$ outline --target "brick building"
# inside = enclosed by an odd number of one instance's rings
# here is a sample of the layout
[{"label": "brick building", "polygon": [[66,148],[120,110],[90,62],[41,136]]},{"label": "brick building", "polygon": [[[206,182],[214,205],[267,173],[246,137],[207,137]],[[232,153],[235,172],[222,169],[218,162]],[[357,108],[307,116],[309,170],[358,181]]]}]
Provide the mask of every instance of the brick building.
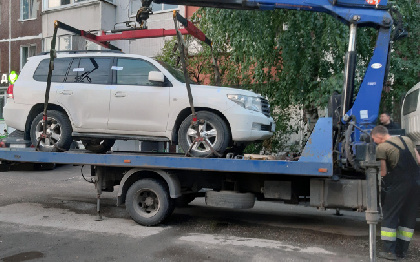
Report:
[{"label": "brick building", "polygon": [[3,133],[4,125],[2,120],[3,116],[2,111],[5,101],[5,93],[9,84],[7,78],[9,73],[13,70],[19,73],[21,69],[26,62],[28,57],[32,56],[42,51],[42,23],[40,15],[41,14],[42,0],[0,0],[0,74],[1,78],[0,91],[0,134]]}]

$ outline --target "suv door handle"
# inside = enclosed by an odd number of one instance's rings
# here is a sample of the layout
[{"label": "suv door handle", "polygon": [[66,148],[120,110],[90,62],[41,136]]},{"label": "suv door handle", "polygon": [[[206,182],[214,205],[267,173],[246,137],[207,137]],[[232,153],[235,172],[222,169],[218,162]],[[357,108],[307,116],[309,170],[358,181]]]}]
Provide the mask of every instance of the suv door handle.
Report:
[{"label": "suv door handle", "polygon": [[126,93],[119,91],[115,93],[114,96],[117,97],[125,97],[126,95]]},{"label": "suv door handle", "polygon": [[74,93],[70,90],[61,90],[63,91],[59,91],[58,93],[64,95],[71,95]]}]

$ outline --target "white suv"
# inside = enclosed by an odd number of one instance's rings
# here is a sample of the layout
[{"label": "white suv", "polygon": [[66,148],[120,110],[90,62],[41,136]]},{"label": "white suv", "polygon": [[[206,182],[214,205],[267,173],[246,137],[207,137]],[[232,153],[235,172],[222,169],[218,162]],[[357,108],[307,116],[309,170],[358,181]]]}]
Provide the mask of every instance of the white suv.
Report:
[{"label": "white suv", "polygon": [[[59,53],[55,59],[47,115],[47,138],[41,139],[40,144],[44,150],[68,150],[73,140],[81,140],[87,149],[94,152],[105,152],[111,148],[116,139],[126,140],[133,139],[139,140],[168,141],[180,145],[185,152],[189,150],[197,134],[191,125],[191,112],[184,78],[182,73],[161,62],[143,56],[111,52],[90,53],[86,52]],[[215,86],[191,85],[194,102],[198,117],[202,120],[199,129],[200,133],[216,151],[223,153],[229,146],[270,138],[274,130],[274,125],[267,100],[251,91]],[[44,103],[49,61],[49,55],[38,55],[30,58],[22,70],[18,80],[8,91],[9,98],[4,109],[4,118],[8,126],[24,131],[26,139],[31,139],[33,144],[37,144],[43,129],[42,115]],[[202,142],[192,145],[191,155],[199,157],[210,155],[212,152],[207,143]]]}]

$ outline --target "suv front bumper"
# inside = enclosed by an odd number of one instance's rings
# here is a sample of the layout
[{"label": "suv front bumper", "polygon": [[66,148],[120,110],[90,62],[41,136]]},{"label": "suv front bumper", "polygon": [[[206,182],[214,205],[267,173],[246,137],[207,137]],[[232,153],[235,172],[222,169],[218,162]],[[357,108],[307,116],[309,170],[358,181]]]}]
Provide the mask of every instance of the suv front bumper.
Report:
[{"label": "suv front bumper", "polygon": [[235,106],[226,111],[225,110],[225,115],[230,124],[232,136],[232,141],[253,141],[264,140],[270,138],[275,130],[275,125],[274,121],[272,117],[268,117],[261,113],[248,110],[241,107],[237,107]]}]

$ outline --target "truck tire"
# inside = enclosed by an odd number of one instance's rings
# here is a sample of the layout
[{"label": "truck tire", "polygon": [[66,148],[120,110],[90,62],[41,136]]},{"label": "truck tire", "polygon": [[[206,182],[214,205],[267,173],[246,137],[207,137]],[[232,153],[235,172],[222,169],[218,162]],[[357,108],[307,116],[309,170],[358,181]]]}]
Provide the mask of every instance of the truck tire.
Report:
[{"label": "truck tire", "polygon": [[207,205],[217,207],[221,207],[239,209],[248,209],[253,207],[255,203],[255,198],[254,194],[250,193],[241,193],[230,191],[219,191],[221,192],[213,191],[207,191],[205,199]]},{"label": "truck tire", "polygon": [[112,147],[114,145],[115,141],[114,139],[104,139],[102,140],[98,139],[95,139],[91,140],[82,140],[82,142],[86,150],[96,153],[105,153],[109,151]]},{"label": "truck tire", "polygon": [[[68,151],[73,141],[72,136],[72,128],[71,123],[67,115],[59,111],[53,110],[47,110],[47,132],[51,134],[51,139],[42,139],[39,147],[40,151],[47,151],[51,152],[60,151]],[[36,116],[32,122],[30,132],[32,144],[35,146],[38,144],[38,138],[43,130],[43,114],[42,112]]]},{"label": "truck tire", "polygon": [[126,201],[126,209],[133,220],[144,226],[153,226],[160,223],[170,216],[174,209],[174,205],[173,201],[170,197],[168,188],[164,182],[154,179],[148,178],[139,180],[132,185],[127,192]]},{"label": "truck tire", "polygon": [[[226,123],[217,115],[211,112],[203,111],[199,111],[197,114],[197,119],[205,121],[200,126],[201,134],[205,140],[206,139],[216,152],[223,154],[227,147],[230,141],[230,133]],[[178,131],[178,140],[179,144],[185,153],[187,153],[196,136],[196,131],[192,127],[191,123],[192,119],[192,115],[190,115],[182,122]],[[196,157],[208,157],[214,155],[209,147],[206,143],[202,142],[198,142],[189,152],[191,156]]]}]

